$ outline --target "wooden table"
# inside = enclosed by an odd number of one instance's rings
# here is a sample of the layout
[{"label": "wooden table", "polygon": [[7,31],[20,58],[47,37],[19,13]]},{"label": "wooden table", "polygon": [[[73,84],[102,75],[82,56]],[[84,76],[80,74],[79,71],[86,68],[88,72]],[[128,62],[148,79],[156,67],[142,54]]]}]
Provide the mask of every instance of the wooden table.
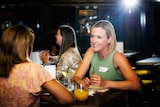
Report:
[{"label": "wooden table", "polygon": [[[89,96],[87,100],[85,101],[76,101],[76,99],[73,105],[65,106],[66,107],[116,107],[114,106],[121,107],[125,107],[126,105],[126,95],[127,95],[125,91],[119,90],[109,90],[109,91],[98,93],[97,93],[93,96]],[[48,103],[46,104],[41,104],[41,107],[58,107],[60,106],[56,106],[52,103]]]},{"label": "wooden table", "polygon": [[139,65],[151,65],[151,66],[157,63],[160,63],[160,57],[149,57],[151,58],[147,58],[137,61],[136,64]]},{"label": "wooden table", "polygon": [[127,57],[132,57],[132,56],[140,54],[142,52],[136,52],[138,51],[134,52],[127,52],[123,54]]},{"label": "wooden table", "polygon": [[155,66],[153,65],[160,63],[160,57],[148,57],[150,58],[141,59],[143,60],[138,60],[136,63],[136,69],[143,69],[151,71],[150,72],[150,74],[154,74],[154,68]]}]

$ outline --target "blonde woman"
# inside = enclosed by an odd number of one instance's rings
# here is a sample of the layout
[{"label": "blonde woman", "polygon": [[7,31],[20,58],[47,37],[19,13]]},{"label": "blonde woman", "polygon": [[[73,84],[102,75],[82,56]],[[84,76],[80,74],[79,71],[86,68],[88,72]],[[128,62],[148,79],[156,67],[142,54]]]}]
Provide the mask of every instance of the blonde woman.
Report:
[{"label": "blonde woman", "polygon": [[[90,43],[91,47],[87,50],[84,56],[82,61],[73,77],[73,80],[79,84],[82,84],[83,87],[89,87],[90,85],[94,85],[100,87],[102,87],[108,89],[112,89],[131,90],[141,90],[140,82],[137,76],[128,61],[126,57],[121,53],[116,50],[116,36],[115,31],[113,26],[109,21],[105,20],[101,20],[97,22],[92,26],[91,30]],[[89,73],[90,77],[85,77],[85,76],[87,72],[89,68]]]}]

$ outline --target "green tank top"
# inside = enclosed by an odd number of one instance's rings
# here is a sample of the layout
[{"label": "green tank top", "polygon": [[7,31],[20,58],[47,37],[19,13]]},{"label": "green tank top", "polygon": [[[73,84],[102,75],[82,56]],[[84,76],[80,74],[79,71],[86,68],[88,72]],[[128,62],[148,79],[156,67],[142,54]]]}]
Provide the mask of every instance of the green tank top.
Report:
[{"label": "green tank top", "polygon": [[113,56],[116,51],[115,49],[114,51],[111,51],[113,52],[109,54],[108,57],[104,58],[106,59],[101,60],[99,57],[98,53],[94,53],[94,54],[91,61],[91,66],[89,72],[90,76],[93,72],[94,70],[94,74],[100,75],[103,79],[110,80],[118,81],[120,80],[124,80],[124,77],[123,76],[118,69],[115,68],[113,62]]}]

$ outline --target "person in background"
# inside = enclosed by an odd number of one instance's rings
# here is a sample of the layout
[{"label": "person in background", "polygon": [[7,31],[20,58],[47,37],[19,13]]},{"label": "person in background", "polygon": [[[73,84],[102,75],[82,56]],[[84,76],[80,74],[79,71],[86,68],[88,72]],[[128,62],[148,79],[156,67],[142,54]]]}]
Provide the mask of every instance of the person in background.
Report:
[{"label": "person in background", "polygon": [[[105,20],[99,20],[92,26],[91,30],[90,43],[91,47],[87,49],[82,61],[73,77],[73,79],[76,83],[80,84],[84,87],[95,86],[102,87],[108,89],[112,89],[131,90],[137,90],[137,91],[141,90],[141,86],[140,81],[138,77],[132,68],[126,57],[121,53],[116,50],[116,43],[117,43],[115,31],[113,26],[109,21]],[[89,68],[89,77],[84,77],[87,72]]]},{"label": "person in background", "polygon": [[5,30],[0,40],[0,107],[39,107],[40,103],[41,95],[43,91],[43,89],[45,89],[51,94],[53,98],[52,101],[54,101],[58,104],[61,105],[65,105],[72,104],[74,101],[73,95],[61,84],[56,79],[51,76],[49,72],[45,70],[45,68],[41,65],[37,63],[33,62],[29,59],[30,53],[31,53],[35,37],[34,36],[33,30],[28,27],[24,25],[13,25]]},{"label": "person in background", "polygon": [[[56,76],[58,79],[63,77],[64,75],[62,71],[67,72],[69,70],[71,70],[74,75],[75,70],[78,68],[78,67],[82,60],[82,58],[77,46],[76,34],[73,28],[69,25],[62,25],[58,28],[57,33],[55,36],[56,38],[56,45],[57,43],[60,47],[59,52],[59,58],[57,63],[56,72]],[[45,63],[48,63],[49,61],[49,56],[48,52],[44,51],[42,51],[40,55],[41,60]]]}]

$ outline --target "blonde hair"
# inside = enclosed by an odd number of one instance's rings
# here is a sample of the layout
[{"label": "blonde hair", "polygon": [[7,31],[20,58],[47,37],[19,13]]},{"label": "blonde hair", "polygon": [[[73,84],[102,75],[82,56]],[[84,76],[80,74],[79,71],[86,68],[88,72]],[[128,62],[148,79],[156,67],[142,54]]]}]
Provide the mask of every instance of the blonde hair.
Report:
[{"label": "blonde hair", "polygon": [[35,38],[34,37],[33,30],[30,28],[24,25],[14,25],[8,28],[4,31],[0,41],[0,76],[3,77],[8,77],[11,70],[15,63],[16,64],[22,63],[24,62],[28,62],[29,60],[29,56],[32,50],[32,48],[34,41]]},{"label": "blonde hair", "polygon": [[99,27],[105,30],[106,32],[107,38],[112,37],[112,40],[110,44],[108,44],[109,46],[109,53],[110,53],[116,48],[117,42],[116,37],[115,30],[112,24],[112,23],[107,20],[101,20],[97,21],[94,25],[93,24],[91,30],[96,27]]}]

